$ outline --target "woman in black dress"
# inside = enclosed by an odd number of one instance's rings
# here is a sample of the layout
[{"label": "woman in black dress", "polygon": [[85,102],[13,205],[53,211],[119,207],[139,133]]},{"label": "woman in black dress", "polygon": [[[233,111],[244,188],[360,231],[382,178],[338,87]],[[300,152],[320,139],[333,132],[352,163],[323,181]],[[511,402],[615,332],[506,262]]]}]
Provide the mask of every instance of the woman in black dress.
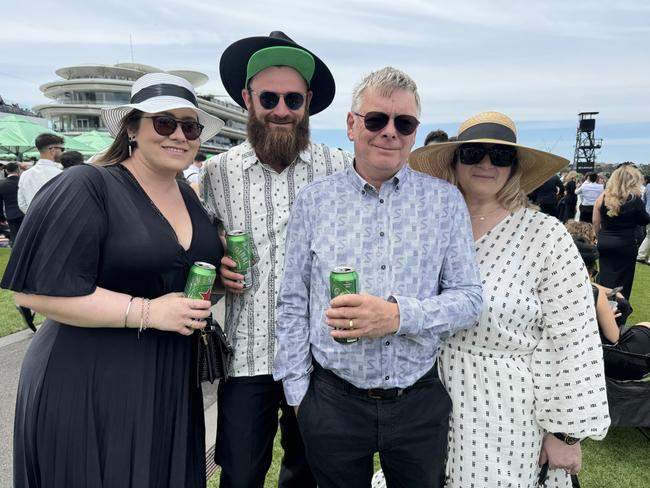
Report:
[{"label": "woman in black dress", "polygon": [[571,171],[563,178],[563,182],[565,190],[565,194],[558,203],[558,218],[562,223],[566,223],[569,219],[574,219],[576,212],[577,199],[576,190],[576,185],[577,171]]},{"label": "woman in black dress", "polygon": [[641,198],[641,194],[643,187],[643,177],[639,170],[631,165],[622,165],[613,172],[607,184],[605,191],[598,198],[594,206],[593,219],[594,230],[597,236],[597,246],[600,257],[599,263],[600,267],[598,278],[599,283],[609,288],[622,287],[621,292],[629,302],[634,278],[637,252],[636,232],[637,226],[644,226],[650,223],[650,217],[646,211],[644,203]]},{"label": "woman in black dress", "polygon": [[23,362],[17,399],[14,439],[14,481],[16,487],[95,488],[187,487],[205,487],[205,456],[202,393],[196,377],[197,335],[193,330],[204,327],[211,302],[184,298],[182,294],[189,269],[195,260],[219,264],[223,251],[217,234],[191,187],[174,179],[177,172],[190,164],[201,142],[216,134],[224,123],[198,109],[192,85],[182,78],[158,73],[143,76],[133,84],[131,104],[104,111],[104,120],[116,139],[103,157],[103,166],[84,165],[72,168],[48,183],[36,196],[24,221],[1,285],[16,292],[16,303],[39,311],[48,318],[33,339]]}]

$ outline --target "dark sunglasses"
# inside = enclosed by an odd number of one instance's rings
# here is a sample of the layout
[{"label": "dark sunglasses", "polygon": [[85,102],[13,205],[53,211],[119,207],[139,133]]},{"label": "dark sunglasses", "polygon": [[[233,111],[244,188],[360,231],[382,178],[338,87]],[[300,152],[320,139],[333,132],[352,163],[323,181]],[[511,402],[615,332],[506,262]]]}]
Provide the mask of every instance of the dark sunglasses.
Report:
[{"label": "dark sunglasses", "polygon": [[499,167],[509,167],[513,165],[517,162],[517,153],[516,148],[510,146],[498,145],[494,145],[489,148],[481,144],[463,144],[458,150],[459,159],[462,164],[469,165],[476,165],[482,161],[486,154],[488,154],[492,165]]},{"label": "dark sunglasses", "polygon": [[150,116],[144,117],[152,120],[154,130],[160,135],[165,136],[169,136],[175,132],[179,124],[184,135],[189,140],[195,140],[199,138],[204,127],[198,121],[176,119],[176,118],[166,115],[160,115],[158,116]]},{"label": "dark sunglasses", "polygon": [[252,90],[249,91],[258,95],[262,107],[267,110],[270,110],[274,108],[278,105],[280,98],[283,98],[286,106],[291,110],[297,110],[301,108],[305,101],[305,95],[297,92],[290,92],[282,94],[269,91],[256,92]]},{"label": "dark sunglasses", "polygon": [[[364,124],[366,129],[372,132],[378,132],[387,126],[391,117],[387,114],[382,112],[368,112],[364,115],[354,112],[352,113],[364,119]],[[398,115],[393,118],[396,130],[401,134],[405,136],[410,135],[415,131],[420,123],[417,118],[409,115]]]},{"label": "dark sunglasses", "polygon": [[65,151],[65,147],[59,146],[50,146],[50,149],[58,149],[62,151]]}]

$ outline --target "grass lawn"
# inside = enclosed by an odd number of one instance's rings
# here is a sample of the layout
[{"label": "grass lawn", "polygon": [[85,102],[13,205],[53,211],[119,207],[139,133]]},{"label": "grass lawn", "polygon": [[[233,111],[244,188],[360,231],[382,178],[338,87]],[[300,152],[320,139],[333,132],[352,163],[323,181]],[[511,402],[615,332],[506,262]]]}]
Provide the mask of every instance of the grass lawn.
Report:
[{"label": "grass lawn", "polygon": [[[580,475],[581,488],[650,488],[650,442],[635,428],[615,428],[610,430],[605,440],[599,442],[587,440],[583,443],[583,469]],[[632,299],[634,313],[630,316],[629,323],[635,323],[641,321],[650,321],[650,266],[637,265]],[[277,487],[282,449],[276,435],[272,465],[266,478],[265,488]],[[218,476],[219,470],[208,484],[209,488],[219,488]]]},{"label": "grass lawn", "polygon": [[[17,332],[27,328],[15,307],[13,295],[14,293],[0,288],[0,337],[2,337]],[[0,248],[0,273],[3,273],[10,255],[10,249],[6,248]],[[36,315],[35,324],[40,324],[44,319],[41,315]]]}]

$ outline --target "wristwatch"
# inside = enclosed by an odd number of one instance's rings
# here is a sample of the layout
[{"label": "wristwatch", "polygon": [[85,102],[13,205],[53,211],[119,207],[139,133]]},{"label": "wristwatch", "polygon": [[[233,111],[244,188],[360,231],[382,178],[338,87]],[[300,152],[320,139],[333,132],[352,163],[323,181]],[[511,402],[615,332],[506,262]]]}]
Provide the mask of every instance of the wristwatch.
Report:
[{"label": "wristwatch", "polygon": [[581,439],[569,436],[568,434],[562,433],[553,433],[554,436],[568,445],[573,445],[581,441]]}]

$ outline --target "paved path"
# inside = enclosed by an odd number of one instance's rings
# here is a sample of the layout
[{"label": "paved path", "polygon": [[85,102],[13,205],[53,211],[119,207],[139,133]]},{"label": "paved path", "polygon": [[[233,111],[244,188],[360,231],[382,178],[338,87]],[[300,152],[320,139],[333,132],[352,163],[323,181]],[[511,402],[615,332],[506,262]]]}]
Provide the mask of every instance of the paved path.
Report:
[{"label": "paved path", "polygon": [[[13,486],[12,471],[12,455],[13,423],[15,407],[15,400],[20,369],[23,357],[33,335],[29,329],[0,339],[0,488],[8,488]],[[214,444],[216,435],[216,397],[217,382],[213,386],[208,383],[203,384],[206,426],[206,446],[209,450]],[[223,324],[223,300],[212,309]]]}]

